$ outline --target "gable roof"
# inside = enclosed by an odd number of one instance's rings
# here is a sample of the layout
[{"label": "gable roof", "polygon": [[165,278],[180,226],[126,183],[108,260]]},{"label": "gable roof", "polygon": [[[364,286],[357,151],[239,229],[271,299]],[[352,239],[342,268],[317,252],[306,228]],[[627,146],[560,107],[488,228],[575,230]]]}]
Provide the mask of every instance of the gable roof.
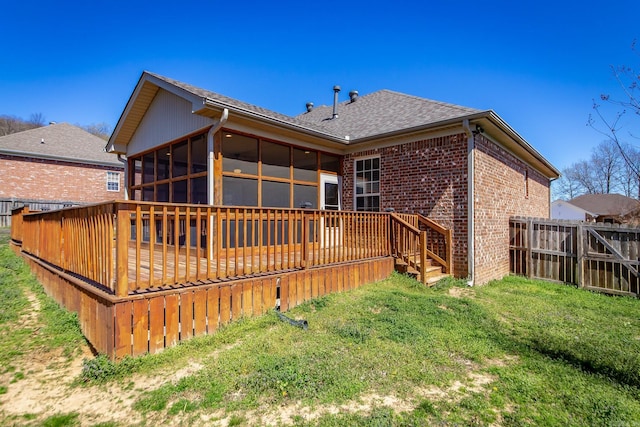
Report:
[{"label": "gable roof", "polygon": [[640,208],[640,201],[618,194],[586,194],[570,200],[569,203],[591,213],[599,216],[608,215],[619,215],[623,216],[631,212]]},{"label": "gable roof", "polygon": [[76,126],[65,123],[59,123],[32,129],[0,137],[0,153],[13,156],[37,158],[64,161],[75,163],[90,164],[120,168],[124,167],[114,154],[106,153],[104,140]]},{"label": "gable roof", "polygon": [[279,113],[169,78],[145,71],[141,76],[116,126],[107,146],[107,151],[126,152],[126,146],[133,136],[159,89],[163,89],[192,102],[192,113],[214,118],[219,117],[226,108],[232,116],[262,123],[346,146],[366,142],[374,142],[383,138],[453,126],[461,126],[464,120],[472,126],[481,126],[499,142],[549,178],[554,179],[559,177],[559,171],[492,110],[480,110],[417,97],[388,90],[382,90],[360,97],[354,102],[343,102],[338,105],[338,119],[332,119],[332,106],[320,106],[310,112],[293,117]]}]

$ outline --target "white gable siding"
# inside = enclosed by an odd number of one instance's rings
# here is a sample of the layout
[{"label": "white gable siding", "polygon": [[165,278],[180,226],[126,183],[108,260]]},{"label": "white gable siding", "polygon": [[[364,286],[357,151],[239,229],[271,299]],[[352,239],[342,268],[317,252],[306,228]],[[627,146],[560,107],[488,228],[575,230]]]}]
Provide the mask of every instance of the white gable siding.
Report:
[{"label": "white gable siding", "polygon": [[585,220],[586,218],[587,211],[584,210],[563,200],[557,200],[552,203],[551,208],[551,218],[554,219],[577,220]]},{"label": "white gable siding", "polygon": [[160,89],[150,106],[128,145],[127,152],[128,157],[148,150],[207,126],[213,124],[214,120],[191,113],[192,103],[167,91]]}]

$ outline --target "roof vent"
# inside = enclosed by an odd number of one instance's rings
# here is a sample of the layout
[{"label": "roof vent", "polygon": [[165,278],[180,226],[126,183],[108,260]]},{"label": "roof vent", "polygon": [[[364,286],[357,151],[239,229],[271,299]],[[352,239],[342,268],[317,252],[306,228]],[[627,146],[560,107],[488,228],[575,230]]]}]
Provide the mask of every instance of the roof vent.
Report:
[{"label": "roof vent", "polygon": [[306,110],[307,112],[311,112],[312,111],[314,107],[314,103],[312,102],[307,102],[306,105]]},{"label": "roof vent", "polygon": [[350,102],[352,103],[356,101],[358,97],[358,93],[359,94],[357,90],[353,90],[349,92]]},{"label": "roof vent", "polygon": [[336,85],[333,88],[334,92],[334,96],[333,113],[332,118],[337,120],[338,116],[337,108],[338,102],[338,95],[341,89],[340,86]]},{"label": "roof vent", "polygon": [[44,144],[45,142],[43,137],[41,140],[41,144]]}]

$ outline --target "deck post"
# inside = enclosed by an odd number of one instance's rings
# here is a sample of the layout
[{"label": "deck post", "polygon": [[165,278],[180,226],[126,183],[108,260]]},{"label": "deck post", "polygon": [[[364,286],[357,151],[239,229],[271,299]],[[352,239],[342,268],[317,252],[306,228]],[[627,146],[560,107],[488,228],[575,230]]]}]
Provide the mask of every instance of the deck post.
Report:
[{"label": "deck post", "polygon": [[421,275],[421,280],[423,284],[427,283],[425,271],[426,271],[427,259],[426,247],[427,243],[427,235],[426,231],[421,231],[419,236],[420,240],[420,266],[419,271]]},{"label": "deck post", "polygon": [[308,253],[309,245],[308,246],[309,238],[309,220],[305,212],[302,210],[302,234],[301,239],[302,237],[301,252],[301,265],[303,269],[307,268]]},{"label": "deck post", "polygon": [[447,265],[445,273],[449,274],[453,274],[453,250],[452,233],[452,229],[447,229],[445,234],[446,246]]},{"label": "deck post", "polygon": [[[127,205],[120,203],[115,203],[116,225],[116,284],[115,288],[117,297],[124,297],[128,295],[128,259],[129,225],[130,227]],[[142,226],[136,220],[136,227]]]}]

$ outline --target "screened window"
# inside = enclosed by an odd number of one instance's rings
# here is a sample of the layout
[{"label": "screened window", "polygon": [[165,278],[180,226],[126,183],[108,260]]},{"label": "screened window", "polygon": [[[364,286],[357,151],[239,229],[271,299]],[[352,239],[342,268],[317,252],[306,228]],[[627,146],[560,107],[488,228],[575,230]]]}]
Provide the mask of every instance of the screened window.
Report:
[{"label": "screened window", "polygon": [[[317,208],[319,195],[318,181],[320,168],[331,171],[339,169],[340,157],[321,153],[316,151],[229,132],[223,132],[221,149],[223,170],[222,175],[222,204],[228,205],[297,208]],[[326,163],[323,167],[321,161]]]},{"label": "screened window", "polygon": [[262,142],[262,175],[266,176],[282,178],[290,178],[290,170],[289,172],[290,160],[289,151],[290,147],[269,142]]},{"label": "screened window", "polygon": [[235,134],[225,133],[223,139],[222,149],[223,163],[223,171],[243,174],[258,175],[258,141],[257,139]]},{"label": "screened window", "polygon": [[354,181],[355,191],[355,202],[356,210],[361,211],[380,211],[380,157],[375,158],[359,159],[355,160],[355,165],[354,169],[355,177]]},{"label": "screened window", "polygon": [[258,181],[254,179],[240,178],[225,176],[223,179],[223,205],[240,206],[258,206]]},{"label": "screened window", "polygon": [[107,172],[106,181],[107,191],[119,192],[120,190],[120,173],[118,172]]},{"label": "screened window", "polygon": [[134,200],[180,203],[207,203],[207,147],[205,134],[199,134],[166,145],[155,150],[130,159],[130,166],[131,176],[129,180],[130,192]]}]

